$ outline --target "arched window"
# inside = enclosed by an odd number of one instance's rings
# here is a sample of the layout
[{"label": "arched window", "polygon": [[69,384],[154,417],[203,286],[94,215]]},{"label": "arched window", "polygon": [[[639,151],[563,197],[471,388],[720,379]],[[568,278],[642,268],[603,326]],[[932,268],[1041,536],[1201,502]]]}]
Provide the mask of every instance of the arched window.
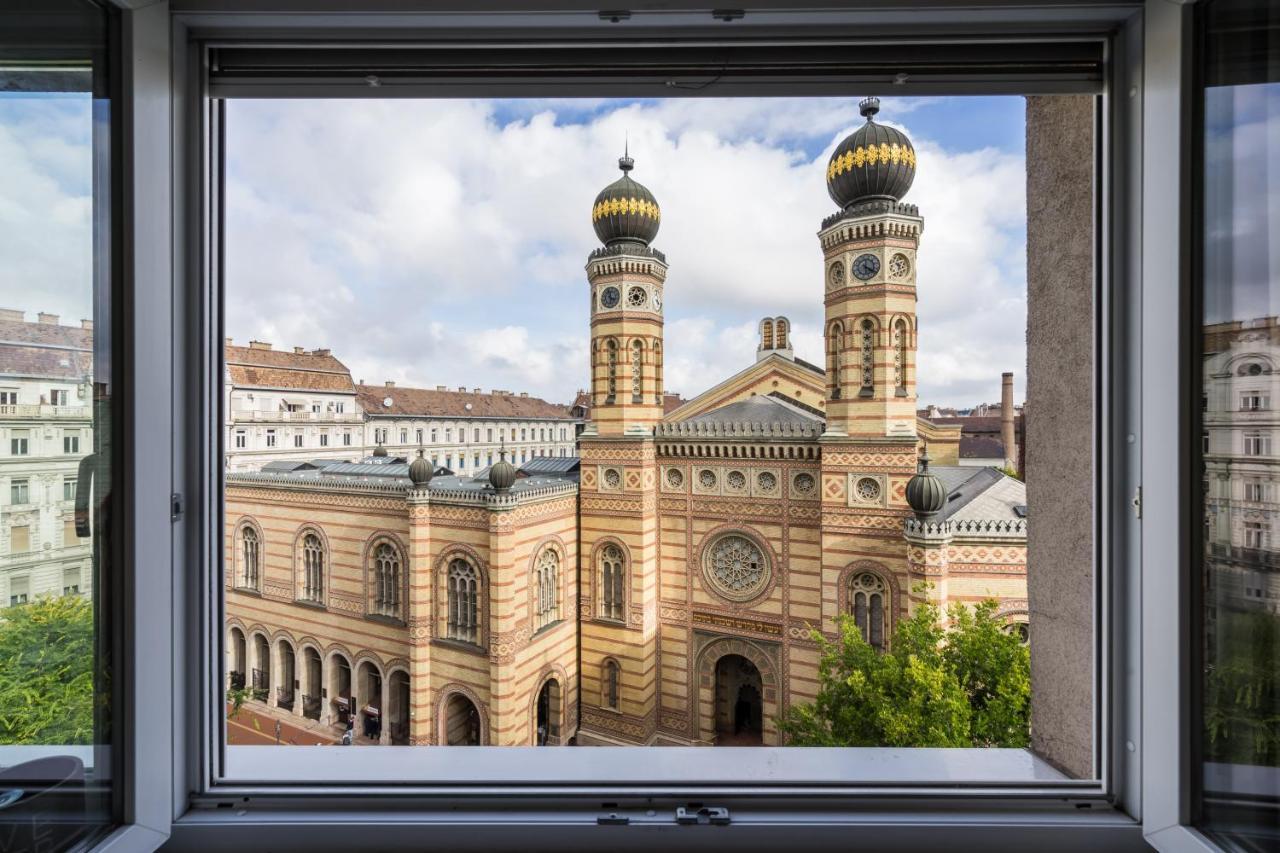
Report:
[{"label": "arched window", "polygon": [[246,524],[241,527],[241,570],[239,578],[241,588],[259,589],[260,565],[260,542],[257,532],[251,525]]},{"label": "arched window", "polygon": [[776,349],[788,349],[788,321],[784,318],[778,318],[776,322]]},{"label": "arched window", "polygon": [[480,643],[479,624],[479,590],[480,586],[478,569],[466,559],[459,557],[449,561],[447,576],[447,606],[448,610],[446,632],[448,638],[476,644]]},{"label": "arched window", "polygon": [[553,548],[545,548],[537,558],[534,571],[535,596],[535,630],[543,628],[559,619],[559,555]]},{"label": "arched window", "polygon": [[660,341],[655,340],[652,345],[654,354],[655,374],[655,402],[660,405],[664,403],[663,369],[662,356],[662,345]]},{"label": "arched window", "polygon": [[632,342],[631,363],[632,403],[638,403],[643,401],[643,343],[637,339]]},{"label": "arched window", "polygon": [[375,613],[386,616],[400,617],[401,561],[398,549],[390,543],[382,542],[374,549],[372,571],[373,575],[374,597],[373,608]]},{"label": "arched window", "polygon": [[836,322],[831,325],[828,336],[828,360],[831,388],[830,396],[832,400],[841,398],[841,368],[839,363],[841,344],[843,336],[843,327],[841,323]]},{"label": "arched window", "polygon": [[896,394],[906,396],[907,376],[907,347],[908,335],[905,320],[899,319],[894,323],[893,335],[895,382]]},{"label": "arched window", "polygon": [[861,384],[864,394],[870,394],[874,385],[874,323],[869,319],[863,319],[861,326],[860,336],[861,340],[861,364],[862,380]]},{"label": "arched window", "polygon": [[853,576],[849,582],[849,608],[863,639],[878,651],[882,651],[885,645],[887,608],[886,603],[887,586],[879,575],[869,572],[863,572]]},{"label": "arched window", "polygon": [[605,707],[616,710],[619,703],[619,665],[613,659],[607,659],[604,664],[603,671],[602,690]]},{"label": "arched window", "polygon": [[606,368],[607,390],[606,403],[613,403],[616,397],[618,361],[618,346],[617,341],[611,338],[606,343]]},{"label": "arched window", "polygon": [[608,545],[602,550],[600,558],[600,597],[601,617],[623,621],[625,601],[625,569],[623,551],[615,545]]},{"label": "arched window", "polygon": [[324,595],[324,572],[325,556],[323,543],[318,535],[314,533],[307,533],[304,537],[302,543],[302,596],[303,600],[314,602],[322,602]]},{"label": "arched window", "polygon": [[774,325],[772,319],[766,319],[762,321],[762,336],[761,345],[763,350],[770,350],[774,348]]}]

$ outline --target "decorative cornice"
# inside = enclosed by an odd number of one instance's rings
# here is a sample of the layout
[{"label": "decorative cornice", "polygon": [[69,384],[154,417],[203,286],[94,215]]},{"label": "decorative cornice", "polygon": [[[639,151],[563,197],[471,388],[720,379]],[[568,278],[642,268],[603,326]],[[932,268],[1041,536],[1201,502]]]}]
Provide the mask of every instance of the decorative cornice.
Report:
[{"label": "decorative cornice", "polygon": [[805,424],[790,422],[747,422],[711,422],[682,421],[659,423],[655,428],[655,437],[668,439],[687,438],[699,439],[716,438],[753,439],[765,437],[774,439],[813,440],[821,436],[825,427],[821,423]]}]

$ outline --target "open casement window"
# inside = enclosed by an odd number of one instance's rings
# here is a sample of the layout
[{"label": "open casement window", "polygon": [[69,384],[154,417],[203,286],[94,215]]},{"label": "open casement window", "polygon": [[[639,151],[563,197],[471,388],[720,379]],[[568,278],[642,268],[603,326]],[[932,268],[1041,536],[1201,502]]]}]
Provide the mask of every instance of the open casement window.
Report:
[{"label": "open casement window", "polygon": [[[1186,63],[1226,2],[1117,4],[878,7],[721,11],[677,1],[657,11],[542,13],[532,4],[361,17],[362,6],[241,16],[243,5],[211,1],[114,12],[75,2],[96,21],[51,54],[49,28],[0,27],[5,93],[51,85],[53,64],[76,61],[77,92],[91,91],[88,185],[77,208],[96,231],[81,278],[92,283],[92,370],[85,394],[43,376],[29,398],[5,375],[0,417],[67,419],[80,406],[94,410],[88,423],[0,423],[0,447],[12,464],[70,456],[59,429],[80,430],[75,502],[83,596],[95,604],[95,657],[113,665],[89,747],[96,829],[118,828],[113,849],[152,849],[171,831],[180,849],[366,845],[373,821],[387,849],[435,846],[720,846],[735,831],[763,845],[863,843],[872,848],[1138,849],[1144,834],[1162,850],[1201,849],[1257,817],[1259,777],[1204,736],[1215,708],[1194,655],[1230,655],[1232,600],[1267,599],[1270,531],[1201,522],[1208,501],[1266,502],[1266,490],[1200,493],[1200,427],[1229,455],[1209,416],[1265,414],[1240,395],[1275,398],[1253,375],[1202,408],[1187,329],[1218,315],[1190,316],[1169,289],[1188,280],[1190,173],[1189,128],[1198,126]],[[926,577],[946,560],[946,583],[981,575],[967,541],[938,546],[938,536],[991,532],[953,514],[986,506],[945,468],[1016,469],[1028,500],[1004,502],[1026,522],[1027,565],[1050,565],[1078,594],[1035,584],[996,613],[1006,627],[1031,623],[1032,728],[1028,748],[698,747],[777,736],[790,682],[818,677],[800,642],[841,612],[880,661],[897,650],[896,627],[930,600],[891,576],[867,596],[863,626],[846,581],[869,555],[813,537],[778,548],[748,507],[785,498],[795,508],[786,525],[832,512],[883,519],[902,509],[924,447],[939,460],[965,436],[939,412],[928,437],[913,431],[930,323],[895,335],[898,306],[846,305],[838,357],[823,365],[824,313],[791,311],[787,342],[812,369],[772,351],[753,369],[778,370],[732,405],[782,407],[786,417],[735,417],[733,429],[786,430],[792,438],[740,444],[782,453],[683,457],[659,447],[730,446],[667,428],[660,347],[650,348],[655,385],[626,394],[640,313],[679,310],[696,277],[733,279],[730,252],[765,270],[772,244],[707,240],[679,251],[670,233],[691,208],[663,210],[671,278],[663,255],[606,275],[640,279],[650,301],[631,303],[629,281],[586,377],[582,446],[615,451],[642,424],[651,450],[578,464],[576,491],[524,473],[493,506],[516,517],[533,488],[567,520],[608,468],[641,507],[735,505],[739,516],[692,533],[654,522],[629,531],[623,623],[595,618],[593,546],[576,533],[477,522],[465,485],[446,499],[443,480],[391,527],[403,545],[399,599],[388,597],[367,532],[337,531],[355,514],[410,500],[360,469],[323,519],[286,511],[260,525],[259,597],[225,573],[243,544],[229,530],[258,477],[318,478],[328,457],[356,466],[374,455],[374,429],[357,424],[338,447],[288,441],[329,410],[264,408],[239,447],[223,399],[225,300],[244,272],[224,253],[229,212],[255,195],[229,194],[228,180],[249,180],[227,156],[247,102],[327,99],[325,125],[339,128],[350,105],[385,99],[664,101],[694,112],[717,98],[776,97],[781,121],[788,100],[828,96],[848,106],[864,93],[886,98],[1027,95],[1025,167],[1028,345],[1025,419],[964,444],[971,460],[996,460],[988,443],[1001,434],[1001,464],[935,465],[949,504],[903,522]],[[483,644],[448,642],[441,542],[418,521],[451,501],[472,546],[519,551],[506,575],[488,559],[473,624]],[[892,472],[883,457],[824,472],[869,407],[879,407],[912,466]],[[919,266],[922,304],[937,262],[851,247],[840,288],[876,287]],[[514,291],[488,305],[499,330],[551,299],[545,259],[511,253],[537,294]],[[489,206],[537,225],[551,224],[550,199],[600,188],[585,160],[576,179]],[[810,242],[804,262],[777,272],[778,287],[825,308],[832,281]],[[839,121],[814,145],[776,136],[815,175],[819,209],[825,175],[853,122]],[[983,268],[957,265],[992,322],[968,341],[974,350],[1023,326],[1007,301],[982,301]],[[356,279],[289,259],[275,272],[309,282],[308,318]],[[781,225],[785,196],[764,188],[751,203],[721,210],[707,193],[704,215],[728,224],[755,217]],[[63,570],[0,579],[0,603],[75,586]],[[629,140],[644,182],[670,206],[677,195],[638,126]],[[922,158],[944,156],[925,115],[903,109],[881,123],[909,130]],[[758,538],[759,560],[715,563],[700,547],[741,532]],[[667,597],[645,562],[678,549],[688,595]],[[512,178],[555,161],[554,151],[483,151]],[[312,632],[284,630],[270,608],[315,594]],[[684,669],[683,706],[642,692],[650,671]],[[672,385],[713,369],[713,358],[690,361],[668,322]],[[663,749],[570,746],[590,730],[614,745],[678,731],[683,739]],[[67,546],[54,515],[26,525],[33,554]],[[384,324],[420,302],[381,302],[359,339],[391,338]],[[781,574],[820,554],[834,555],[808,588],[787,588]],[[315,636],[349,618],[392,649]],[[398,180],[407,223],[443,200]],[[563,647],[566,660],[517,661],[519,645],[541,629],[537,642]],[[308,521],[329,536],[309,567],[293,535]],[[300,748],[307,733],[349,730],[354,749]],[[920,215],[940,221],[944,188],[929,190],[921,158]],[[474,671],[512,687],[510,707],[469,686]],[[585,625],[622,638],[606,656],[573,633]],[[643,225],[648,199],[632,194],[612,225]],[[543,125],[510,105],[488,117],[495,127]],[[760,169],[724,158],[725,181],[747,186]],[[226,469],[223,452],[259,452],[258,472]],[[886,650],[874,651],[874,595],[882,597]],[[303,158],[285,155],[257,168],[283,177]],[[1190,570],[1203,548],[1234,571]],[[332,249],[367,257],[387,250],[381,240]],[[989,128],[966,103],[948,121]],[[917,239],[902,232],[848,236],[849,242]],[[812,408],[846,428],[809,430]],[[1021,271],[1022,248],[1011,244],[998,263]],[[425,341],[440,310],[401,338]],[[369,618],[391,601],[402,607],[398,620]],[[347,399],[347,418],[383,403]],[[265,603],[256,620],[237,619],[252,599]],[[1265,17],[1233,32],[1270,33]],[[610,406],[626,414],[601,436]],[[8,84],[36,66],[40,83]],[[378,156],[349,159],[376,175]],[[298,467],[263,476],[267,460]],[[308,169],[297,185],[325,188]],[[518,232],[493,230],[494,249]],[[643,467],[661,453],[661,478]],[[16,762],[0,743],[0,768]],[[475,256],[505,264],[502,250]]]}]

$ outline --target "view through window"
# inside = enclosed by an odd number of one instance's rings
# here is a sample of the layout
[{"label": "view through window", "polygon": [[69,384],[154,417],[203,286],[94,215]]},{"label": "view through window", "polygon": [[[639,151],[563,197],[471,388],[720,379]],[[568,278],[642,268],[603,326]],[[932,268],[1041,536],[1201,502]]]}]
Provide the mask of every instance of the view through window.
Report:
[{"label": "view through window", "polygon": [[226,111],[224,476],[225,704],[228,745],[753,745],[1027,747],[1035,632],[1028,605],[1028,567],[1025,423],[1027,296],[1024,98],[312,101],[229,100]]}]

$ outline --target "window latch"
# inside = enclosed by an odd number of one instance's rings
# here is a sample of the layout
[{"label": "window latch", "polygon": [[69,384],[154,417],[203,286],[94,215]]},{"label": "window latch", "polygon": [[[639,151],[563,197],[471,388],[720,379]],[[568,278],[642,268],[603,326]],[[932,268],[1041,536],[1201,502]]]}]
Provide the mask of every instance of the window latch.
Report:
[{"label": "window latch", "polygon": [[183,501],[181,493],[172,493],[171,498],[171,520],[175,522],[181,519],[183,512]]},{"label": "window latch", "polygon": [[1142,516],[1142,489],[1139,485],[1135,490],[1134,496],[1131,502],[1135,517],[1140,520]]},{"label": "window latch", "polygon": [[724,807],[676,807],[676,820],[679,825],[730,825],[730,811]]}]

